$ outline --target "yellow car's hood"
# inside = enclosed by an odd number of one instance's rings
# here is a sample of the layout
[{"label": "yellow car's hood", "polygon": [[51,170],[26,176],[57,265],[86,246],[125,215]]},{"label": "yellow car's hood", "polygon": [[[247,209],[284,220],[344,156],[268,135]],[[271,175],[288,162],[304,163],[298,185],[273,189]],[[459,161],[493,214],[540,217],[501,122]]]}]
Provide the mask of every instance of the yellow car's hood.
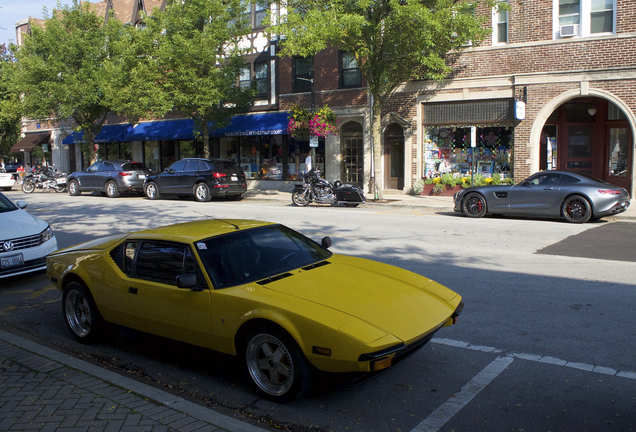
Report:
[{"label": "yellow car's hood", "polygon": [[306,267],[292,272],[291,276],[267,285],[268,288],[334,309],[366,322],[408,343],[443,323],[449,318],[459,304],[462,297],[451,290],[429,279],[403,269],[369,260],[340,255],[334,255],[327,260],[328,264],[310,268]]}]

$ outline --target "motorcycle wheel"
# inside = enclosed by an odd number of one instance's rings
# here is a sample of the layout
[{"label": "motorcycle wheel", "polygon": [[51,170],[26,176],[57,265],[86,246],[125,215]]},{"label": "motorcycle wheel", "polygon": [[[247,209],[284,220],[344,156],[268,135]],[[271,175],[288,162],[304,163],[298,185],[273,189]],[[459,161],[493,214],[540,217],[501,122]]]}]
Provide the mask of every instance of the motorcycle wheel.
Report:
[{"label": "motorcycle wheel", "polygon": [[66,191],[66,187],[65,184],[56,184],[54,188],[57,193],[61,193]]},{"label": "motorcycle wheel", "polygon": [[27,193],[31,193],[35,190],[35,186],[34,183],[30,182],[25,182],[22,184],[22,188],[23,192]]},{"label": "motorcycle wheel", "polygon": [[309,200],[307,197],[303,197],[303,196],[302,192],[296,191],[295,190],[292,194],[292,203],[297,206],[306,206],[309,204]]}]

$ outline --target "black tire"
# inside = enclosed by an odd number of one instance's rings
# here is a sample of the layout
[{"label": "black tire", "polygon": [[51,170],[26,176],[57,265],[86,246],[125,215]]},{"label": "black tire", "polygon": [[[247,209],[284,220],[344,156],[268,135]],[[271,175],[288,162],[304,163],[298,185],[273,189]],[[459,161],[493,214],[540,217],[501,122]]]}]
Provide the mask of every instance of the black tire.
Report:
[{"label": "black tire", "polygon": [[145,195],[151,200],[156,200],[161,198],[161,193],[160,195],[159,189],[156,183],[152,182],[150,182],[145,185],[144,192],[145,190]]},{"label": "black tire", "polygon": [[29,181],[25,181],[22,185],[22,191],[25,193],[30,193],[34,192],[35,188],[35,186],[33,182]]},{"label": "black tire", "polygon": [[2,189],[5,191],[9,191],[13,188],[11,187],[3,187]]},{"label": "black tire", "polygon": [[67,327],[74,338],[79,342],[85,344],[91,344],[97,341],[100,329],[100,324],[102,319],[90,292],[85,286],[77,282],[70,282],[64,289],[62,303],[63,314]]},{"label": "black tire", "polygon": [[294,191],[292,194],[292,203],[297,206],[306,206],[309,204],[309,200],[307,197],[303,197],[303,196],[302,192],[298,191]]},{"label": "black tire", "polygon": [[56,184],[54,188],[54,189],[57,193],[61,193],[66,191],[66,185],[64,184]]},{"label": "black tire", "polygon": [[242,200],[243,196],[243,194],[237,194],[233,195],[227,195],[226,198],[231,201],[238,201]]},{"label": "black tire", "polygon": [[79,184],[76,179],[75,181],[74,179],[68,183],[68,187],[69,195],[73,196],[77,196],[81,194],[81,190],[80,189]]},{"label": "black tire", "polygon": [[120,196],[120,192],[118,189],[117,185],[114,180],[110,180],[106,183],[105,190],[107,197],[112,198],[116,198]]},{"label": "black tire", "polygon": [[573,195],[566,198],[561,207],[562,214],[566,221],[572,223],[584,223],[590,220],[592,213],[591,205],[587,199],[579,195]]},{"label": "black tire", "polygon": [[295,341],[285,331],[275,328],[259,328],[248,336],[243,354],[248,374],[260,394],[266,398],[279,403],[286,403],[306,393],[311,387],[313,379],[312,371]]},{"label": "black tire", "polygon": [[345,203],[343,204],[347,207],[356,207],[360,204],[356,203]]},{"label": "black tire", "polygon": [[469,217],[478,218],[482,217],[486,214],[487,210],[487,206],[484,197],[478,193],[474,192],[469,194],[462,200],[462,209],[463,213]]},{"label": "black tire", "polygon": [[193,189],[193,193],[196,201],[203,202],[207,202],[211,200],[211,195],[209,186],[205,182],[201,182],[194,185]]}]

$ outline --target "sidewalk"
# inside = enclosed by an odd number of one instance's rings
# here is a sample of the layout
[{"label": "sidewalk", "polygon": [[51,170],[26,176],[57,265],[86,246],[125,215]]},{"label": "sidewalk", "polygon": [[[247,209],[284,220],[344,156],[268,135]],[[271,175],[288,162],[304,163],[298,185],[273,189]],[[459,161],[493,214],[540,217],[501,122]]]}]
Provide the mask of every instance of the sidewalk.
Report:
[{"label": "sidewalk", "polygon": [[[454,204],[452,196],[420,196],[397,193],[389,193],[385,192],[383,201],[375,201],[367,196],[367,203],[361,206],[367,207],[380,208],[398,208],[425,209],[431,211],[450,212],[454,212]],[[277,191],[273,190],[248,190],[244,196],[248,200],[263,200],[278,201],[292,205],[290,192]],[[606,219],[615,219],[636,220],[636,199],[631,199],[629,208],[624,212],[620,214],[606,217]],[[316,206],[319,204],[310,204],[310,206]]]},{"label": "sidewalk", "polygon": [[162,390],[152,387],[0,330],[0,431],[27,430],[31,431],[98,432],[208,432],[217,431],[240,432],[261,432],[265,430],[187,401]]}]

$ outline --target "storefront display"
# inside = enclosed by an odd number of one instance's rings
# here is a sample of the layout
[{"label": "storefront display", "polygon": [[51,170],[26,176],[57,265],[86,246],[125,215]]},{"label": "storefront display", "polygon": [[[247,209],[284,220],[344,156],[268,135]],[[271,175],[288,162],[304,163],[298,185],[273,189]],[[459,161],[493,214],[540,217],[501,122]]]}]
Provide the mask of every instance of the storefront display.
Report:
[{"label": "storefront display", "polygon": [[510,177],[512,163],[513,131],[512,127],[477,127],[477,138],[475,147],[471,149],[471,126],[466,126],[447,127],[425,127],[423,154],[423,176],[428,178],[440,176],[447,173],[451,173],[457,176],[470,175],[471,171],[489,178],[494,174],[499,174],[501,178]]}]

